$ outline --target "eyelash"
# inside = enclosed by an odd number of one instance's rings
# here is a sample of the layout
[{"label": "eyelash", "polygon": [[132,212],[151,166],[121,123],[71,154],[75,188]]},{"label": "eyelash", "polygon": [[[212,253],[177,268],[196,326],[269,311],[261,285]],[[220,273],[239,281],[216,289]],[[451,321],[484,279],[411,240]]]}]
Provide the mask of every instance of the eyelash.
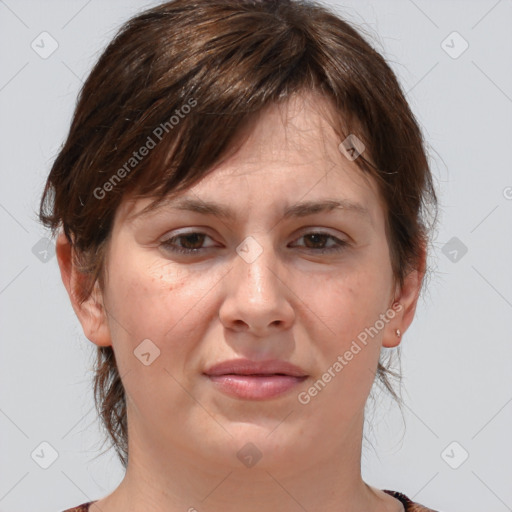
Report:
[{"label": "eyelash", "polygon": [[[198,232],[191,232],[174,236],[162,241],[161,244],[166,250],[180,254],[198,254],[202,248],[190,249],[174,246],[173,241],[183,238],[200,235],[210,238],[209,236],[204,233]],[[305,248],[307,249],[320,254],[329,253],[334,253],[342,251],[349,243],[343,240],[341,240],[327,233],[319,231],[313,231],[302,235],[299,239],[307,236],[318,235],[334,240],[338,246],[334,247],[317,249],[313,248]],[[208,250],[214,247],[210,247],[204,249]]]}]

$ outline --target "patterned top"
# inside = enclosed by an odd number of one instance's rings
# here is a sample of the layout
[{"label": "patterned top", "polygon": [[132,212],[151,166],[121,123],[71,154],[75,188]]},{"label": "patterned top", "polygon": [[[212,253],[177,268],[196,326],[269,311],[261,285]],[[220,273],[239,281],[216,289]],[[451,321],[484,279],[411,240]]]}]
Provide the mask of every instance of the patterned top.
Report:
[{"label": "patterned top", "polygon": [[[399,500],[403,505],[406,512],[436,512],[435,510],[425,507],[419,504],[412,501],[405,495],[395,491],[385,490],[383,491]],[[69,509],[63,512],[89,512],[89,506],[94,503],[94,501],[85,503],[73,508]]]}]

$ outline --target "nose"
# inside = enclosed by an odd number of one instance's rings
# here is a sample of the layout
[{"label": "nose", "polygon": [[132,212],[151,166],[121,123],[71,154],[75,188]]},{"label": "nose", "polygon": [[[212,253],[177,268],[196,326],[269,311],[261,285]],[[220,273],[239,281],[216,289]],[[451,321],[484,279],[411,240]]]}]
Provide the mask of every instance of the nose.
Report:
[{"label": "nose", "polygon": [[[259,337],[264,337],[274,333],[278,330],[288,329],[293,324],[295,313],[290,301],[294,298],[293,284],[290,280],[290,274],[284,265],[279,265],[279,261],[274,251],[269,243],[262,244],[262,237],[251,237],[252,243],[248,259],[242,250],[234,256],[233,266],[226,279],[224,299],[220,308],[219,317],[224,326],[233,330],[249,332]],[[256,247],[259,254],[254,259]]]}]

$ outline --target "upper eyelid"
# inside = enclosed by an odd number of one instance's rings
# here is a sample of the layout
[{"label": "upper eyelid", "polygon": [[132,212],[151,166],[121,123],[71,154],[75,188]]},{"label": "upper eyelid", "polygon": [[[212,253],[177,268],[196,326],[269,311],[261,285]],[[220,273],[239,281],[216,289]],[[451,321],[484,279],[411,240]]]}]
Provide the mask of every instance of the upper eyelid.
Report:
[{"label": "upper eyelid", "polygon": [[[214,236],[209,234],[209,228],[201,226],[202,227],[192,228],[186,231],[170,231],[160,237],[160,238],[164,239],[182,235],[185,236],[191,234],[203,234],[209,236]],[[338,236],[328,231],[335,228],[320,227],[316,226],[306,226],[302,228],[299,228],[298,233],[302,236],[311,232],[316,233],[329,234],[327,235]]]}]

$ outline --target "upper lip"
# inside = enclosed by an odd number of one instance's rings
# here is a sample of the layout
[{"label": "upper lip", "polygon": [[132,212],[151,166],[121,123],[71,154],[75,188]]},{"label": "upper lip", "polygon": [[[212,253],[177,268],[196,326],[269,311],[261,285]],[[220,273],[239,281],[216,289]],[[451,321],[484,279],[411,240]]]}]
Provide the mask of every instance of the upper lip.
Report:
[{"label": "upper lip", "polygon": [[306,372],[299,367],[285,361],[277,360],[255,361],[247,359],[234,359],[224,361],[214,365],[207,369],[204,373],[210,376],[215,376],[232,374],[239,375],[270,375],[279,374],[297,377],[303,377],[307,376]]}]

